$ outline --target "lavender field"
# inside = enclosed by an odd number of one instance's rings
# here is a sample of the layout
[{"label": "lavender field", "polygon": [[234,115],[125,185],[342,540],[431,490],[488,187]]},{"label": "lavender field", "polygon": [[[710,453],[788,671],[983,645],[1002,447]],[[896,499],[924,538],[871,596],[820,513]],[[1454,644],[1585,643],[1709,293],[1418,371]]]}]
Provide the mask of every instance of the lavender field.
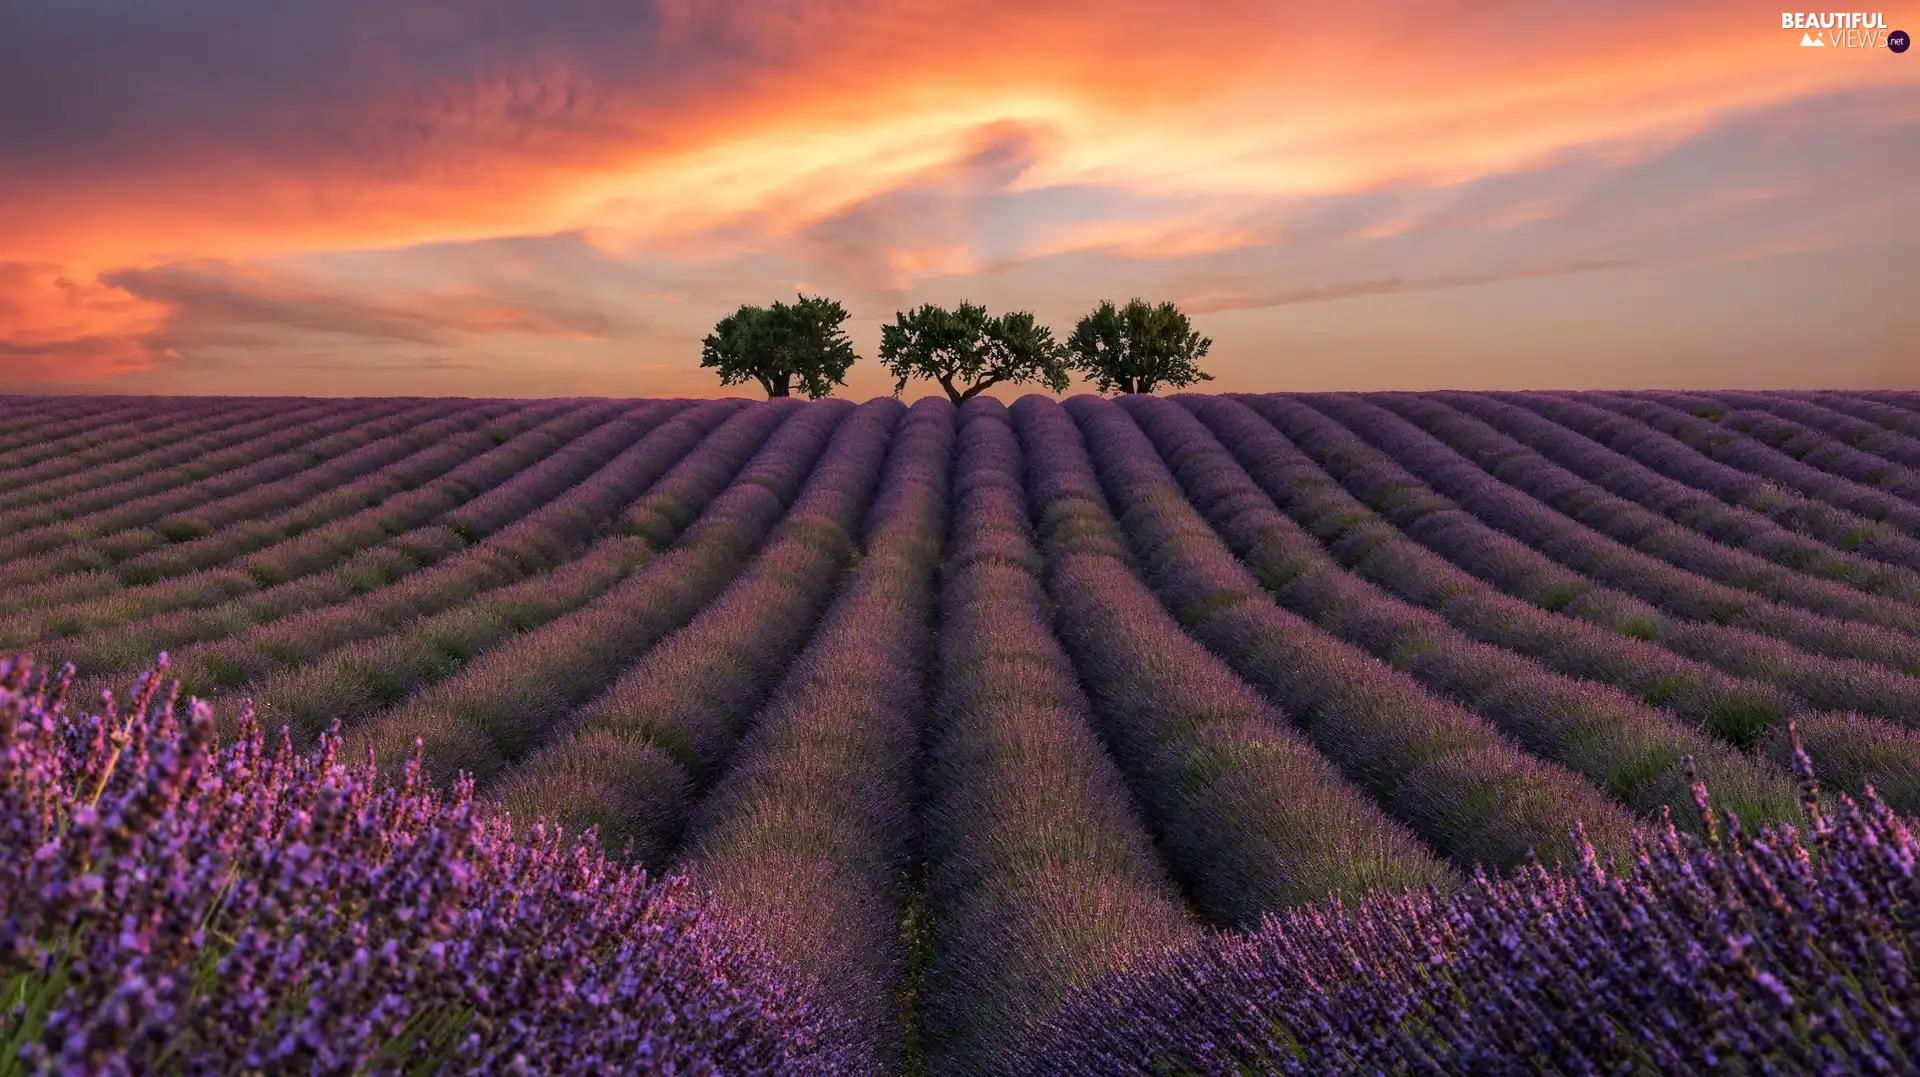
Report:
[{"label": "lavender field", "polygon": [[32,655],[0,675],[0,1072],[834,1073],[1920,1073],[1920,850],[1906,820],[1920,813],[1920,393],[1428,393],[873,401],[0,398],[0,653]]}]

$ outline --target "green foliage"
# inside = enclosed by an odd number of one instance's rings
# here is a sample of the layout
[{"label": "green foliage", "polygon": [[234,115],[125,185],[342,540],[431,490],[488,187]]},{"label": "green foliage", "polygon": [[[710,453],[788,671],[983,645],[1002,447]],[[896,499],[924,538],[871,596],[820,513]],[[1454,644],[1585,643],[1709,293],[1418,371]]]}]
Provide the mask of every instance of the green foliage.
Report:
[{"label": "green foliage", "polygon": [[790,396],[796,386],[814,400],[830,395],[834,386],[843,384],[847,369],[858,359],[841,326],[850,315],[837,300],[801,295],[793,305],[776,301],[769,307],[743,305],[733,314],[722,318],[703,342],[701,367],[718,369],[724,386],[756,381],[771,398]]},{"label": "green foliage", "polygon": [[1055,393],[1065,392],[1070,384],[1066,348],[1054,340],[1050,329],[1039,324],[1031,312],[1021,311],[990,317],[983,307],[962,301],[953,311],[927,303],[909,312],[897,313],[895,325],[883,326],[879,359],[896,378],[895,394],[900,393],[911,379],[936,380],[955,404],[963,403],[997,384],[1039,382]]},{"label": "green foliage", "polygon": [[1179,388],[1212,378],[1197,367],[1198,360],[1204,358],[1212,342],[1192,329],[1188,317],[1169,301],[1154,306],[1137,297],[1118,309],[1108,300],[1080,320],[1066,344],[1075,368],[1094,380],[1100,392],[1149,393],[1160,387]]}]

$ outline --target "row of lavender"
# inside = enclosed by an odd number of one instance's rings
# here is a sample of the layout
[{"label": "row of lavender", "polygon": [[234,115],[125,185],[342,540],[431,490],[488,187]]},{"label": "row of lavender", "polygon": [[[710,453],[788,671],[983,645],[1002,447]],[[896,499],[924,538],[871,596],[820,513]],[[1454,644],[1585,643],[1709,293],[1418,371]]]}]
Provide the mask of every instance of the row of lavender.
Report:
[{"label": "row of lavender", "polygon": [[[1033,839],[1018,823],[1049,824],[1058,805],[1048,789],[1009,816],[1022,794],[999,809],[976,799],[986,790],[968,784],[946,826],[930,827],[919,856],[902,861],[898,842],[849,870],[869,883],[846,898],[825,887],[798,906],[806,915],[839,916],[837,922],[866,924],[837,958],[798,946],[800,960],[854,1013],[891,1014],[893,990],[926,1019],[897,1022],[891,1034],[868,1018],[878,1043],[912,1039],[915,1028],[927,1030],[927,1042],[910,1049],[963,1069],[1014,1026],[1008,1017],[1034,1012],[1114,958],[1104,948],[1103,903],[1118,900],[1119,907],[1168,910],[1165,915],[1143,912],[1131,953],[1166,945],[1193,932],[1177,895],[1182,890],[1204,921],[1248,924],[1259,916],[1338,888],[1350,892],[1377,883],[1436,881],[1450,877],[1401,825],[1408,826],[1460,863],[1517,863],[1537,836],[1542,849],[1575,848],[1551,832],[1561,811],[1592,816],[1602,844],[1622,849],[1627,817],[1608,805],[1601,788],[1636,809],[1676,803],[1678,752],[1692,749],[1722,782],[1721,800],[1763,820],[1792,811],[1781,773],[1687,731],[1684,722],[1743,747],[1760,742],[1784,715],[1810,715],[1800,701],[1702,666],[1688,665],[1632,632],[1613,638],[1627,649],[1609,652],[1607,636],[1573,634],[1554,615],[1494,632],[1517,606],[1485,585],[1459,590],[1467,575],[1459,568],[1426,593],[1444,601],[1422,612],[1418,584],[1404,577],[1431,574],[1436,564],[1407,559],[1413,545],[1377,523],[1342,537],[1352,521],[1323,534],[1312,523],[1314,513],[1350,516],[1354,503],[1306,504],[1301,522],[1327,542],[1326,550],[1305,531],[1288,532],[1274,506],[1239,466],[1219,467],[1226,450],[1192,443],[1200,425],[1174,405],[1136,399],[1125,413],[1079,401],[1074,414],[1095,450],[1089,459],[1082,435],[1059,409],[1029,400],[1014,412],[1028,459],[1023,468],[1018,447],[997,470],[1031,486],[1031,505],[1006,505],[1040,525],[1040,550],[1028,531],[1025,554],[1004,547],[1027,523],[990,528],[1006,564],[1044,565],[1052,600],[1060,609],[1055,664],[1090,690],[1077,734],[1063,729],[1070,754],[1106,751],[1121,765],[1102,782],[1119,791],[1123,820],[1129,798],[1145,810],[1141,820],[1163,850],[1177,888],[1170,901],[1157,865],[1117,888],[1069,885],[1036,913],[987,923],[966,907],[1005,917],[1014,896],[1062,866],[1104,880],[1106,869],[1058,854],[1090,850],[1070,827],[1062,847],[1041,846],[1041,863],[1022,864]],[[551,513],[529,539],[562,520],[574,527],[531,571],[559,568],[509,585],[482,585],[439,608],[446,617],[429,629],[433,616],[392,633],[373,611],[333,620],[334,629],[313,635],[316,645],[342,660],[332,663],[333,675],[381,693],[370,708],[364,696],[343,710],[349,716],[370,714],[371,737],[390,757],[403,752],[410,731],[438,730],[430,764],[442,771],[480,759],[483,774],[505,773],[494,796],[532,810],[567,812],[620,827],[658,863],[670,860],[699,843],[679,840],[694,801],[728,766],[740,737],[785,712],[789,726],[806,714],[807,703],[785,702],[785,687],[758,718],[753,714],[833,593],[864,503],[859,484],[881,473],[880,459],[910,458],[908,430],[945,428],[947,420],[906,422],[890,448],[884,407],[834,441],[844,465],[823,467],[826,477],[806,480],[810,491],[760,558],[751,556],[812,466],[804,448],[770,443],[728,491],[743,512],[758,497],[757,522],[731,538],[727,513],[717,513],[719,542],[695,541],[701,523],[686,533],[683,546],[654,561],[654,550],[673,546],[700,509],[676,504],[672,490],[722,486],[753,448],[736,449],[732,466],[708,466],[735,420],[772,413],[755,407],[727,420],[706,404],[681,416],[668,406],[645,436],[608,434],[594,423],[601,442],[570,465],[549,468],[545,481],[568,491],[545,506],[571,505],[567,513]],[[718,822],[698,823],[687,833],[732,832],[736,902],[782,892],[753,867],[765,845],[765,819],[787,817],[789,798],[804,798],[805,782],[789,778],[782,793],[760,789],[702,802],[701,810],[735,801],[755,806],[731,823],[732,811],[716,807]],[[813,854],[828,834],[850,840],[853,860],[871,855],[874,840],[844,801],[786,837],[792,848]],[[1836,746],[1877,739],[1857,778],[1900,762],[1902,728],[1836,715]],[[1639,671],[1652,661],[1644,700],[1588,693],[1554,678],[1601,676],[1607,670]],[[895,751],[840,758],[840,766],[864,766],[883,787],[913,770],[882,732],[845,725],[847,736],[863,733]],[[984,818],[1000,820],[970,835],[958,886],[941,887],[942,835]],[[999,743],[1029,752],[1028,712],[991,706],[979,719],[1007,730]],[[909,931],[905,971],[867,960],[887,951],[884,925],[902,918],[925,931]],[[1355,592],[1328,553],[1389,591],[1397,580],[1413,589],[1390,601],[1376,592]],[[1004,428],[1005,419],[974,413],[999,407],[984,402],[962,418],[960,457],[967,458],[969,432]],[[1567,658],[1526,642],[1543,627],[1595,653]],[[948,570],[940,606],[956,625],[965,616],[964,581]],[[1004,891],[979,886],[979,871],[997,862],[1026,875]],[[964,476],[996,470],[963,466],[957,487],[953,557],[959,557]],[[830,617],[814,641],[823,656],[831,652],[833,639],[853,630]],[[453,710],[409,698],[445,680]],[[1262,444],[1255,426],[1222,437],[1236,451]],[[262,648],[258,653],[292,675],[306,672],[300,660]],[[835,424],[811,409],[812,442],[815,454]],[[938,817],[938,766],[926,774],[927,818]],[[1511,751],[1506,738],[1573,768],[1573,774]],[[1393,823],[1340,777],[1342,770],[1401,819]],[[972,693],[966,671],[941,677],[939,692]],[[1366,651],[1411,670],[1416,682],[1396,681],[1390,668],[1366,660]],[[764,623],[743,615],[769,601],[781,604],[781,617]],[[899,714],[903,688],[897,685],[871,714]],[[414,639],[415,664],[387,659],[401,639]],[[864,529],[868,555],[885,534],[882,513]],[[648,490],[626,513],[616,534],[606,534],[611,516],[642,489]],[[972,776],[1021,782],[1027,771],[1005,767]],[[1381,719],[1388,714],[1430,713],[1407,729]],[[767,922],[790,924],[784,947],[793,948],[798,920],[770,916]],[[625,662],[622,692],[591,698],[614,680]],[[1270,462],[1248,468],[1263,486],[1274,477]],[[320,705],[307,711],[309,723],[343,713]],[[875,886],[887,863],[907,875]],[[475,529],[476,553],[489,549],[490,530]],[[1050,707],[1065,696],[1049,689],[1033,700]],[[282,699],[312,699],[288,680]],[[813,676],[830,680],[856,671],[832,667]],[[1336,834],[1316,825],[1331,817],[1346,821]],[[605,656],[573,666],[576,649]],[[557,737],[552,745],[518,765],[529,749]],[[1237,552],[1256,572],[1228,568]],[[892,462],[877,499],[888,504]],[[856,573],[841,602],[863,591]],[[458,672],[462,651],[482,662]],[[1118,835],[1142,830],[1110,823],[1100,824]],[[1245,519],[1257,502],[1265,505],[1265,519]],[[1297,634],[1293,647],[1272,640],[1272,634]],[[784,475],[751,478],[761,464]],[[1125,527],[1116,528],[1109,502],[1124,514]],[[1290,722],[1302,725],[1306,741],[1287,733]],[[1007,643],[995,620],[994,652]],[[1149,464],[1157,450],[1176,467]],[[1017,667],[1026,668],[1025,648],[1014,647]],[[378,707],[405,699],[389,718]],[[624,594],[620,603],[606,602],[609,587]],[[952,636],[943,615],[942,654]],[[1283,606],[1312,622],[1289,622]],[[1331,759],[1337,770],[1306,745],[1310,741]],[[1514,692],[1487,694],[1512,680]],[[793,675],[827,660],[799,663]],[[649,571],[678,558],[672,571]],[[1210,521],[1228,543],[1206,532]],[[545,623],[551,630],[515,635]],[[1214,460],[1194,473],[1190,462]],[[1320,485],[1337,491],[1323,471]],[[1071,924],[1089,925],[1077,938]],[[378,601],[384,588],[361,597]],[[1047,774],[1065,766],[1053,758]]]}]

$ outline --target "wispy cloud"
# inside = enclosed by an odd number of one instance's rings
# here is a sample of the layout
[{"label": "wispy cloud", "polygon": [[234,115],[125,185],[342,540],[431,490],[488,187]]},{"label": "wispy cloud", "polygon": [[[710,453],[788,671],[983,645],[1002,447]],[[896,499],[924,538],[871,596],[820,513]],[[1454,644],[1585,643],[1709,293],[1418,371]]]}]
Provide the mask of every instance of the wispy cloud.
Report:
[{"label": "wispy cloud", "polygon": [[456,292],[418,291],[378,297],[238,265],[120,270],[103,276],[102,283],[138,299],[165,305],[172,311],[160,335],[176,345],[209,342],[228,329],[268,329],[424,344],[454,344],[473,337],[494,334],[519,334],[552,337],[598,337],[608,335],[614,325],[604,312],[572,306],[551,292],[516,289],[505,293],[474,288]]},{"label": "wispy cloud", "polygon": [[1378,296],[1437,291],[1511,281],[1560,276],[1622,268],[1632,263],[1615,260],[1568,263],[1527,267],[1501,272],[1407,279],[1396,277],[1343,281],[1308,288],[1265,292],[1239,292],[1214,295],[1203,294],[1187,302],[1185,309],[1192,313],[1212,313],[1324,302],[1367,296]]}]

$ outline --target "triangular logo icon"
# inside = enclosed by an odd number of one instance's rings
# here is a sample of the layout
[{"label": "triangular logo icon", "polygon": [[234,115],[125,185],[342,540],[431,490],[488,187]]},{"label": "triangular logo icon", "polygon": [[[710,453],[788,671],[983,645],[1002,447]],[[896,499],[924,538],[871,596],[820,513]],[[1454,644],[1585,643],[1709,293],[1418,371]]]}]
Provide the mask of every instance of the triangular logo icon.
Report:
[{"label": "triangular logo icon", "polygon": [[1801,43],[1801,47],[1825,47],[1825,41],[1821,38],[1815,38],[1811,34],[1803,32],[1803,39]]}]

